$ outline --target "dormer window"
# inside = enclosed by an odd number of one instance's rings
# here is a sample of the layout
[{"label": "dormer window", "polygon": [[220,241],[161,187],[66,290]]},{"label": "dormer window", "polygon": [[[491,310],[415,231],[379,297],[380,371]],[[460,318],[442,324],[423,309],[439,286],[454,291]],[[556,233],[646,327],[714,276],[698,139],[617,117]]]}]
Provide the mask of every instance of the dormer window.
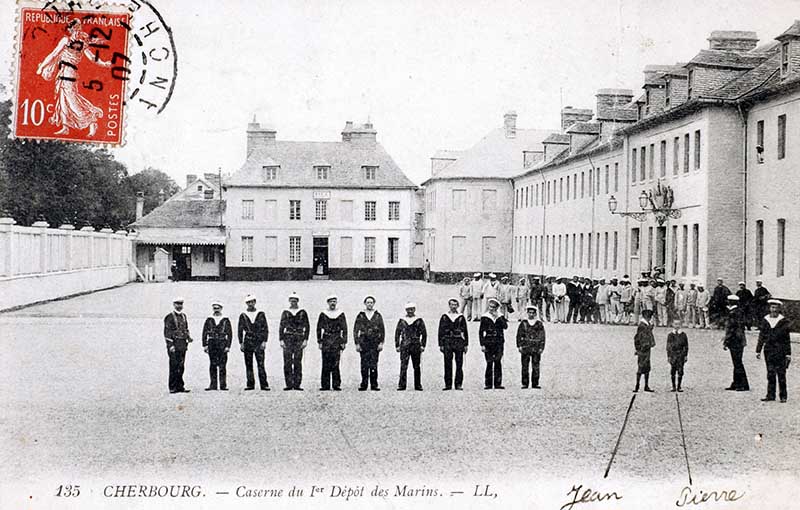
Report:
[{"label": "dormer window", "polygon": [[787,75],[789,71],[789,41],[781,43],[781,75],[782,77]]},{"label": "dormer window", "polygon": [[688,70],[687,79],[687,84],[688,88],[687,93],[689,99],[691,99],[693,95],[692,93],[693,87],[693,80],[694,72],[693,68]]},{"label": "dormer window", "polygon": [[316,175],[317,180],[328,180],[330,170],[330,166],[317,166],[315,167],[314,167]]},{"label": "dormer window", "polygon": [[364,172],[364,178],[367,180],[375,180],[378,168],[377,166],[363,166],[362,168]]},{"label": "dormer window", "polygon": [[266,181],[276,180],[277,178],[279,166],[262,166],[263,174],[263,180]]},{"label": "dormer window", "polygon": [[669,109],[670,105],[671,83],[671,79],[670,81],[669,79],[665,81],[665,109]]},{"label": "dormer window", "polygon": [[202,192],[203,191],[203,187],[201,183],[200,185],[197,186],[197,190],[198,192]]}]

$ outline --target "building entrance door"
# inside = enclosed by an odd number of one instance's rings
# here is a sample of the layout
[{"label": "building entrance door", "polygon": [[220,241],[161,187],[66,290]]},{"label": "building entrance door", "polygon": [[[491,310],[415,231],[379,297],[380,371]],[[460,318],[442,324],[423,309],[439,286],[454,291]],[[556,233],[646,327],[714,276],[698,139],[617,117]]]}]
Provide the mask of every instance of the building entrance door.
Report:
[{"label": "building entrance door", "polygon": [[326,276],[329,272],[329,239],[326,237],[313,237],[313,274],[316,276]]},{"label": "building entrance door", "polygon": [[658,226],[656,233],[656,265],[666,276],[666,268],[665,261],[666,263],[667,240],[667,228],[664,226]]}]

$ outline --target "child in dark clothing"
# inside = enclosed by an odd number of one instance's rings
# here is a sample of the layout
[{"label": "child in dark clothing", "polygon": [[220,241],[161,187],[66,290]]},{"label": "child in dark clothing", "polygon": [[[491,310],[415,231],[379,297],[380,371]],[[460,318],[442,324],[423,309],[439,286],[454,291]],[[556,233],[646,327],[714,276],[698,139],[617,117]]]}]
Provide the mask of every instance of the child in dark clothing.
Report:
[{"label": "child in dark clothing", "polygon": [[[682,392],[681,386],[684,373],[684,364],[686,363],[688,355],[688,339],[686,333],[681,330],[681,321],[677,319],[673,321],[673,329],[668,335],[666,345],[667,358],[671,366],[670,374],[672,385],[672,392]],[[676,374],[677,376],[677,386],[676,383]]]}]

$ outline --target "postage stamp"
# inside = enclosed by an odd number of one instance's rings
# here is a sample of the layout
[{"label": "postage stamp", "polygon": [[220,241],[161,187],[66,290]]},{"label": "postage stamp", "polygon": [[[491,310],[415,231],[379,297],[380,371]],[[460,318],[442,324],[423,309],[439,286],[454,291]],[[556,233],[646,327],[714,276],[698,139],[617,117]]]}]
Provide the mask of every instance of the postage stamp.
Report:
[{"label": "postage stamp", "polygon": [[130,72],[128,45],[131,13],[120,6],[93,5],[88,9],[77,9],[71,6],[61,9],[55,8],[52,2],[38,6],[21,6],[18,21],[15,94],[16,98],[12,134],[18,138],[122,145],[124,135],[124,102],[126,86]]}]

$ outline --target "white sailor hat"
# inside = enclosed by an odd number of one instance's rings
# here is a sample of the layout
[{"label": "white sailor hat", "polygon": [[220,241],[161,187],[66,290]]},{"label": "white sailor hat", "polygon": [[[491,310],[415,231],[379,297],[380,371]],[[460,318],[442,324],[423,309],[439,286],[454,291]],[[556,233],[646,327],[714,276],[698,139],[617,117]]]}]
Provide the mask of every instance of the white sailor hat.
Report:
[{"label": "white sailor hat", "polygon": [[481,276],[481,273],[477,272],[473,274],[473,278],[474,277],[476,278]]},{"label": "white sailor hat", "polygon": [[416,308],[416,304],[413,302],[407,302],[404,307],[404,309]]},{"label": "white sailor hat", "polygon": [[717,279],[715,280],[720,281],[724,281],[722,277],[717,277]]},{"label": "white sailor hat", "polygon": [[373,299],[371,300],[376,301],[375,297],[371,295],[368,295],[364,298],[363,302],[366,302],[367,299]]},{"label": "white sailor hat", "polygon": [[213,300],[211,304],[212,307],[223,307],[223,304],[218,300]]},{"label": "white sailor hat", "polygon": [[739,281],[738,284],[739,285],[744,286],[747,284],[743,281]]},{"label": "white sailor hat", "polygon": [[300,299],[299,295],[296,292],[292,292],[288,297],[289,300],[295,299],[299,301]]},{"label": "white sailor hat", "polygon": [[504,276],[500,279],[504,281],[510,280],[509,279],[509,277],[508,276]]},{"label": "white sailor hat", "polygon": [[490,279],[496,279],[496,277],[497,277],[495,273],[491,273],[488,275]]},{"label": "white sailor hat", "polygon": [[182,303],[184,302],[184,298],[181,296],[175,296],[172,301],[174,303]]},{"label": "white sailor hat", "polygon": [[493,302],[497,304],[499,307],[500,303],[499,300],[493,297],[488,299],[487,303],[491,303]]},{"label": "white sailor hat", "polygon": [[755,280],[755,282],[759,282],[763,283],[763,280],[759,278]]},{"label": "white sailor hat", "polygon": [[731,294],[727,296],[727,300],[730,301],[737,302],[739,301],[739,297],[738,296],[734,294]]},{"label": "white sailor hat", "polygon": [[526,310],[530,310],[532,309],[537,311],[538,313],[538,310],[536,306],[532,304],[528,304],[526,307]]},{"label": "white sailor hat", "polygon": [[335,294],[331,294],[326,297],[326,302],[333,300],[338,300],[338,296]]},{"label": "white sailor hat", "polygon": [[783,305],[782,301],[781,301],[777,299],[769,299],[767,302],[768,304],[773,305],[777,305],[781,306]]},{"label": "white sailor hat", "polygon": [[249,294],[245,296],[244,301],[246,303],[252,301],[256,301],[256,299],[255,295],[251,294]]},{"label": "white sailor hat", "polygon": [[451,297],[448,299],[448,303],[452,301],[455,301],[456,303],[460,303],[460,302],[459,298],[455,297]]}]

